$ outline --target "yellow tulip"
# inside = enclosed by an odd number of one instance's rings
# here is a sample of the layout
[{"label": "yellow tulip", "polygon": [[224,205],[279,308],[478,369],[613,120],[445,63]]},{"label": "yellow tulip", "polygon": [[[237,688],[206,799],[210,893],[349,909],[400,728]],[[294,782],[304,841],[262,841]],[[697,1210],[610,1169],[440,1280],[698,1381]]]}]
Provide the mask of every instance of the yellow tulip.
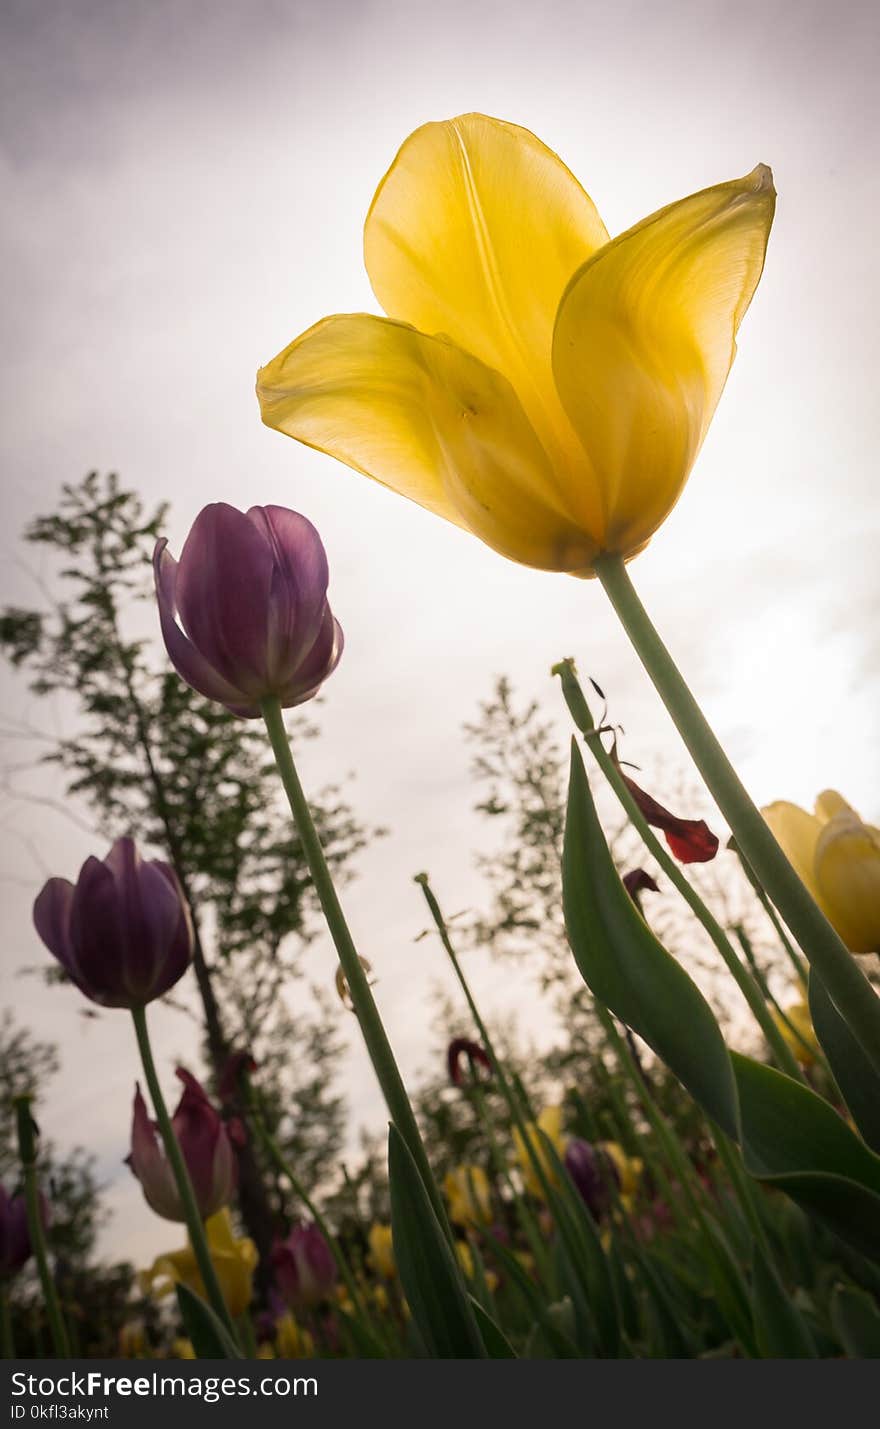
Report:
[{"label": "yellow tulip", "polygon": [[[258,1253],[251,1239],[235,1237],[229,1212],[225,1207],[205,1222],[209,1250],[225,1303],[233,1317],[241,1315],[251,1302],[253,1286],[253,1273],[258,1261]],[[169,1294],[177,1283],[183,1283],[203,1299],[207,1296],[191,1245],[187,1243],[184,1248],[158,1256],[150,1268],[140,1274],[141,1287],[145,1293],[152,1291],[158,1296]]]},{"label": "yellow tulip", "polygon": [[492,1219],[492,1207],[490,1185],[486,1172],[480,1167],[471,1165],[462,1165],[448,1172],[444,1180],[444,1193],[448,1201],[450,1218],[456,1224],[463,1227],[471,1225],[488,1225]]},{"label": "yellow tulip", "polygon": [[372,1225],[368,1233],[369,1254],[368,1259],[373,1270],[385,1278],[390,1279],[396,1275],[396,1262],[394,1253],[391,1227],[377,1222]]},{"label": "yellow tulip", "polygon": [[492,548],[525,565],[587,577],[602,552],[631,556],[642,549],[676,503],[700,448],[735,355],[735,336],[760,277],[776,201],[767,167],[681,199],[611,240],[590,198],[558,157],[526,129],[478,113],[420,127],[406,140],[375,195],[364,226],[365,263],[385,318],[364,313],[330,316],[306,331],[259,372],[257,388],[264,423],[334,457],[479,537]]},{"label": "yellow tulip", "polygon": [[310,1333],[300,1327],[292,1315],[288,1313],[279,1318],[276,1328],[275,1348],[279,1359],[294,1359],[311,1358],[314,1354],[314,1340]]},{"label": "yellow tulip", "polygon": [[171,1357],[176,1359],[193,1360],[197,1358],[192,1342],[187,1338],[180,1337],[173,1340],[171,1348]]},{"label": "yellow tulip", "polygon": [[777,1011],[772,1014],[780,1033],[795,1057],[803,1066],[808,1067],[815,1063],[818,1044],[807,1003],[802,999],[785,1008],[785,1019]]},{"label": "yellow tulip", "polygon": [[800,877],[852,953],[863,954],[880,951],[880,830],[863,822],[839,794],[828,789],[817,797],[814,815],[786,801],[775,802],[762,810],[765,819]]},{"label": "yellow tulip", "polygon": [[617,1172],[619,1193],[622,1200],[634,1196],[638,1189],[645,1163],[640,1158],[628,1156],[618,1142],[610,1141],[597,1142],[597,1147],[605,1152],[611,1160]]},{"label": "yellow tulip", "polygon": [[[560,1158],[564,1156],[564,1140],[562,1130],[562,1106],[554,1105],[543,1109],[537,1120],[537,1129],[548,1137]],[[516,1151],[526,1189],[535,1196],[544,1196],[543,1187],[535,1168],[525,1140],[516,1127],[513,1132]],[[536,1134],[535,1123],[527,1123],[528,1142],[537,1158],[547,1180],[553,1186],[558,1185],[558,1178],[554,1172],[548,1152],[541,1137]]]}]

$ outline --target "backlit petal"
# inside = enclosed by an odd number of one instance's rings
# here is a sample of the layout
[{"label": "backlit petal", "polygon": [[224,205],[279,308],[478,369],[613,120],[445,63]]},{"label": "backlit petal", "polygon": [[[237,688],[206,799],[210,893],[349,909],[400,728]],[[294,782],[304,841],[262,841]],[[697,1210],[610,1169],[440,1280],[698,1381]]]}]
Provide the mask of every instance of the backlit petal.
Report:
[{"label": "backlit petal", "polygon": [[776,201],[770,171],[761,165],[745,178],[706,189],[652,215],[601,249],[573,279],[562,300],[554,334],[553,365],[561,400],[583,443],[600,490],[604,507],[603,548],[628,556],[644,545],[677,501],[706,432],[735,354],[735,335],[759,280]]},{"label": "backlit petal", "polygon": [[552,570],[578,571],[588,566],[597,548],[592,538],[582,533],[557,492],[553,468],[507,379],[446,338],[426,336],[407,325],[364,314],[329,317],[305,333],[258,374],[258,390],[264,423],[331,455],[473,533],[503,554],[525,564]]},{"label": "backlit petal", "polygon": [[377,298],[390,317],[407,322],[430,334],[442,333],[510,379],[533,425],[558,466],[565,467],[577,446],[556,394],[551,367],[552,331],[560,299],[575,270],[609,238],[592,201],[557,155],[525,128],[479,114],[468,114],[421,127],[406,140],[377,190],[365,224],[364,259]]},{"label": "backlit petal", "polygon": [[820,819],[790,802],[777,801],[761,810],[763,817],[794,868],[815,899],[818,895],[815,873],[815,852],[822,825]]}]

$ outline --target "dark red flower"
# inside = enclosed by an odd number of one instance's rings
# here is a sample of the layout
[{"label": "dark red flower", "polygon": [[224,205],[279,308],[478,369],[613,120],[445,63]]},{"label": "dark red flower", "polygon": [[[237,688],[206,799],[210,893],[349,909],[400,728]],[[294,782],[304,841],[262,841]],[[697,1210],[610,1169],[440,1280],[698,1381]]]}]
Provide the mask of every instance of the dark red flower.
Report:
[{"label": "dark red flower", "polygon": [[[450,1042],[447,1054],[447,1063],[450,1080],[455,1087],[462,1087],[466,1082],[473,1083],[490,1079],[492,1072],[491,1059],[483,1047],[471,1040],[464,1038],[457,1038]],[[486,1075],[482,1076],[481,1067]]]},{"label": "dark red flower", "polygon": [[711,861],[717,853],[719,841],[703,820],[682,819],[666,809],[641,788],[621,770],[622,778],[644,817],[649,824],[663,831],[668,845],[675,857],[682,863],[704,862]]}]

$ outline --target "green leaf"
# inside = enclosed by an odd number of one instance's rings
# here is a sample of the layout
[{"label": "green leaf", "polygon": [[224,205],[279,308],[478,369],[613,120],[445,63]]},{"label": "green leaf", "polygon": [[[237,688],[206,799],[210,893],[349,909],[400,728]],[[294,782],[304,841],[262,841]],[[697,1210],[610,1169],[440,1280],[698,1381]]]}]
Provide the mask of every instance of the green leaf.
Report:
[{"label": "green leaf", "polygon": [[754,1252],[752,1302],[756,1338],[761,1357],[772,1359],[796,1359],[817,1358],[816,1350],[808,1330],[790,1296],[783,1286],[773,1266],[756,1245]]},{"label": "green leaf", "polygon": [[184,1284],[178,1283],[176,1287],[177,1298],[181,1316],[187,1335],[198,1359],[242,1359],[242,1353],[211,1307]]},{"label": "green leaf", "polygon": [[849,1358],[858,1359],[880,1359],[880,1314],[874,1300],[864,1292],[850,1287],[838,1286],[833,1295],[831,1305],[831,1317],[835,1331]]},{"label": "green leaf", "polygon": [[743,1128],[743,1156],[750,1174],[784,1191],[831,1227],[842,1239],[873,1259],[880,1259],[880,1161],[829,1104],[806,1087],[776,1070],[735,1053],[731,1055],[737,1082]]},{"label": "green leaf", "polygon": [[732,1137],[739,1138],[736,1088],[726,1047],[710,1007],[694,983],[653,934],[628,895],[614,865],[594,805],[581,754],[573,740],[570,783],[563,858],[563,897],[568,936],[581,976],[599,1000],[646,1041],[707,1112]]},{"label": "green leaf", "polygon": [[475,1298],[471,1296],[471,1305],[480,1330],[481,1335],[489,1359],[517,1359],[515,1352],[504,1334],[495,1321],[484,1308]]},{"label": "green leaf", "polygon": [[809,987],[809,1006],[814,1029],[849,1110],[864,1139],[875,1151],[880,1152],[880,1075],[838,1011],[815,971],[811,969]]},{"label": "green leaf", "polygon": [[413,1317],[430,1356],[434,1358],[487,1358],[487,1352],[479,1331],[477,1319],[459,1267],[434,1211],[414,1161],[394,1124],[389,1127],[388,1157],[393,1244],[401,1283]]}]

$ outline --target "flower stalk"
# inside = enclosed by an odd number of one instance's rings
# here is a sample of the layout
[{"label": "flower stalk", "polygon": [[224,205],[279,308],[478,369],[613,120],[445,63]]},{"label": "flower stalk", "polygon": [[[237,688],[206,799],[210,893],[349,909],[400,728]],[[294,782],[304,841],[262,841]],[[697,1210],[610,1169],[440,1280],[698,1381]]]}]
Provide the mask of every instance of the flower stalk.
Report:
[{"label": "flower stalk", "polygon": [[132,1008],[132,1017],[144,1073],[166,1154],[175,1178],[189,1238],[201,1278],[212,1308],[234,1340],[235,1332],[210,1253],[207,1239],[191,1180],[164,1099],[154,1063],[147,1026],[145,1007]]},{"label": "flower stalk", "polygon": [[261,701],[261,709],[279,773],[320,903],[337,952],[371,1061],[393,1122],[403,1138],[416,1164],[435,1212],[451,1243],[452,1236],[442,1198],[433,1175],[409,1099],[365,972],[343,913],[304,791],[295,766],[278,698],[272,697]]},{"label": "flower stalk", "polygon": [[36,1127],[32,1116],[29,1097],[23,1096],[14,1100],[19,1155],[22,1166],[29,1236],[35,1258],[56,1358],[70,1358],[70,1345],[57,1291],[49,1264],[37,1178],[36,1155]]},{"label": "flower stalk", "polygon": [[596,573],[633,645],[745,857],[824,984],[835,1004],[874,1065],[880,1070],[880,1002],[841,939],[799,878],[737,775],[645,610],[620,556],[604,555],[595,562]]}]

